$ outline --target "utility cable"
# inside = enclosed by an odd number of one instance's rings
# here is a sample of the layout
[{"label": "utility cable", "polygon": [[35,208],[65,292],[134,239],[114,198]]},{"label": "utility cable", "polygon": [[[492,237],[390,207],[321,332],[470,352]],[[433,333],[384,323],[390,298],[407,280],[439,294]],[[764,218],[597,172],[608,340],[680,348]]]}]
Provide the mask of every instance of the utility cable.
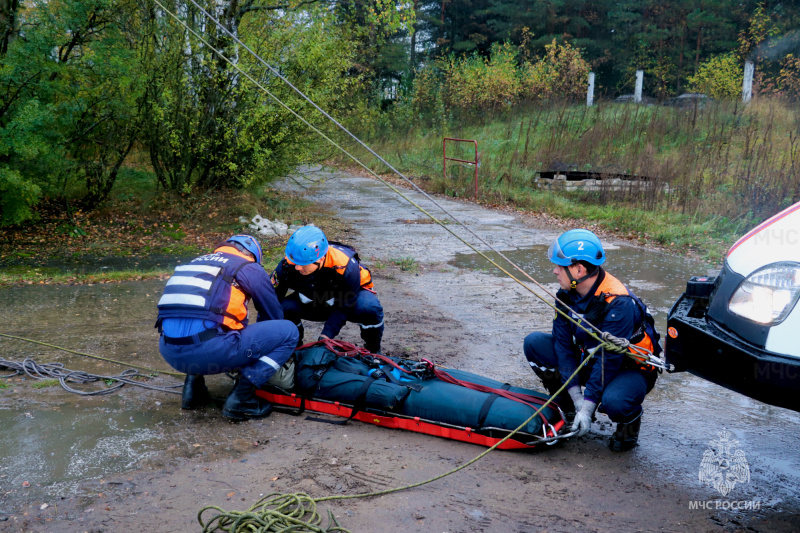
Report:
[{"label": "utility cable", "polygon": [[[606,350],[623,353],[635,359],[643,359],[649,364],[658,368],[668,369],[666,363],[648,351],[604,332],[592,324],[584,320],[578,321],[572,318],[571,313],[578,314],[565,305],[566,311],[547,300],[480,250],[456,233],[440,220],[384,179],[344,148],[290,107],[219,50],[213,46],[197,32],[166,7],[160,0],[154,0],[155,3],[219,57],[243,75],[282,107],[339,150],[362,168],[426,215],[433,221],[520,285],[597,341],[602,348]],[[194,1],[190,0],[202,13],[235,42],[247,51],[271,72],[308,102],[324,116],[352,138],[411,186],[444,212],[477,239],[522,274],[543,291],[555,300],[555,295],[507,257],[477,234],[448,210],[391,165],[310,99],[218,21]]]}]

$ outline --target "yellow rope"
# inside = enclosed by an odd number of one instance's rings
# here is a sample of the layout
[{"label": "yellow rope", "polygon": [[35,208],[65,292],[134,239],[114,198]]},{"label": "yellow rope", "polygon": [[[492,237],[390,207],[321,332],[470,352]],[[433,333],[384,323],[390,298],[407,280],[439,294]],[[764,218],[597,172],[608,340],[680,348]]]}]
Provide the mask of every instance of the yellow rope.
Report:
[{"label": "yellow rope", "polygon": [[[576,321],[571,315],[541,296],[529,286],[515,276],[469,242],[456,233],[447,225],[433,215],[371,169],[365,164],[291,108],[238,65],[228,58],[165,6],[160,0],[154,0],[154,2],[212,51],[223,60],[244,76],[282,107],[339,150],[359,166],[423,213],[442,228],[539,299],[597,341],[606,350],[626,354],[635,358],[628,349],[615,345],[613,341],[605,340],[598,335],[604,333],[592,324],[582,321]],[[554,295],[526,272],[500,253],[495,251],[521,272],[532,282],[555,300]],[[630,348],[636,350],[638,357],[660,361],[648,351],[640,347],[631,345]],[[215,19],[206,13],[207,16],[219,24]],[[569,307],[565,306],[568,311],[572,311]],[[406,178],[397,172],[401,177]]]},{"label": "yellow rope", "polygon": [[[319,517],[314,504],[326,501],[355,499],[380,496],[414,488],[431,483],[468,467],[492,452],[518,432],[537,416],[560,394],[566,389],[567,385],[594,356],[588,356],[581,362],[573,373],[561,387],[525,421],[498,442],[468,462],[451,470],[426,480],[400,487],[367,493],[348,495],[339,495],[311,498],[305,493],[270,494],[264,497],[246,511],[226,511],[217,506],[206,506],[198,513],[198,520],[203,527],[203,532],[223,531],[233,533],[255,532],[260,533],[286,531],[298,522],[298,512],[301,519],[307,512],[312,520],[307,529],[291,529],[291,531],[313,532],[334,531],[348,531],[336,525],[333,529],[321,529],[317,527]],[[207,523],[202,520],[203,513],[209,510],[214,510],[219,512]],[[290,509],[290,515],[285,515],[281,512],[285,509]],[[330,522],[336,522],[332,514],[329,510]]]}]

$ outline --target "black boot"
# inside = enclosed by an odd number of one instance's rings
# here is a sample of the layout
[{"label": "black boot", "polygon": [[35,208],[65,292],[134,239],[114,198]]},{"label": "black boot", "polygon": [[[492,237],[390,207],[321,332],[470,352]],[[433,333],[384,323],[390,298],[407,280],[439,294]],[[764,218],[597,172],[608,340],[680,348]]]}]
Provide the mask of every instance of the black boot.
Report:
[{"label": "black boot", "polygon": [[383,332],[382,328],[361,328],[361,337],[364,342],[364,346],[370,353],[379,354],[381,349],[381,343]]},{"label": "black boot", "polygon": [[298,331],[299,335],[297,343],[296,347],[300,347],[303,343],[304,335],[304,327],[302,322],[298,323],[300,324],[296,324]]},{"label": "black boot", "polygon": [[181,408],[187,410],[192,410],[202,408],[210,402],[210,397],[209,392],[205,384],[204,375],[199,375],[187,374],[185,380],[183,388]]},{"label": "black boot", "polygon": [[256,386],[240,375],[237,379],[232,390],[227,398],[222,410],[223,416],[233,421],[240,421],[251,419],[263,418],[269,416],[272,411],[272,404],[261,398],[255,394]]},{"label": "black boot", "polygon": [[616,452],[627,451],[637,446],[641,423],[642,412],[636,418],[629,422],[625,423],[617,423],[616,429],[609,442],[609,449]]}]

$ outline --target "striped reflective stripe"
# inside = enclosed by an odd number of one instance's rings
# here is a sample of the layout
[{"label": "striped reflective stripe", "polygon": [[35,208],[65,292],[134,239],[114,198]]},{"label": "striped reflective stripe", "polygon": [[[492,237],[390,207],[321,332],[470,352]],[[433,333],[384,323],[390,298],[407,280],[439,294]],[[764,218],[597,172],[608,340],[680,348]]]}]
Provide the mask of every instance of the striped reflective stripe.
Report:
[{"label": "striped reflective stripe", "polygon": [[377,328],[383,326],[384,322],[385,321],[381,321],[380,323],[374,325],[370,325],[358,324],[360,327],[360,328],[364,329]]},{"label": "striped reflective stripe", "polygon": [[215,276],[221,271],[221,267],[212,266],[194,265],[188,264],[190,265],[185,265],[177,266],[175,270],[177,272],[198,272],[210,274]]},{"label": "striped reflective stripe", "polygon": [[280,369],[280,365],[272,359],[266,356],[262,356],[259,360],[267,364],[276,370]]},{"label": "striped reflective stripe", "polygon": [[174,285],[186,285],[193,286],[207,290],[211,289],[212,281],[204,280],[193,277],[185,276],[172,276],[167,283],[167,286]]},{"label": "striped reflective stripe", "polygon": [[185,294],[164,294],[157,305],[185,305],[190,306],[205,307],[206,302],[206,298],[200,296]]}]

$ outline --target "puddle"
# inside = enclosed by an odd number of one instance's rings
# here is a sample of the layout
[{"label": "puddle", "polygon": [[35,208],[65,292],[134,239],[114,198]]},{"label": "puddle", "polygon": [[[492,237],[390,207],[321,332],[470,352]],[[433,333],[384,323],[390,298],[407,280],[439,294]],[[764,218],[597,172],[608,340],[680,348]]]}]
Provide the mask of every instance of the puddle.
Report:
[{"label": "puddle", "polygon": [[83,407],[80,399],[56,406],[25,406],[21,409],[17,408],[0,409],[0,475],[3,486],[11,489],[28,488],[28,497],[42,492],[60,496],[74,493],[80,482],[128,470],[163,446],[165,436],[161,426],[171,415],[162,410],[147,410],[134,413],[124,406],[121,397],[115,397],[103,402],[102,408]]},{"label": "puddle", "polygon": [[[683,292],[687,281],[693,275],[707,274],[706,269],[701,263],[682,258],[628,246],[608,246],[605,267],[645,302],[656,320],[659,331],[665,331],[667,314],[672,305]],[[555,284],[555,277],[552,273],[553,266],[547,258],[548,245],[536,245],[502,253],[543,285]],[[489,274],[505,277],[505,275],[478,254],[459,253],[450,264],[460,268],[484,271]],[[486,254],[502,266],[506,262],[491,252]]]},{"label": "puddle", "polygon": [[[216,408],[189,412],[180,410],[180,395],[127,386],[120,391],[106,396],[83,397],[63,391],[59,385],[37,389],[32,378],[15,377],[1,380],[9,386],[0,391],[0,509],[10,511],[26,503],[43,502],[52,497],[65,497],[99,489],[97,479],[149,465],[160,467],[200,456],[204,459],[234,456],[251,449],[254,441],[263,437],[270,421],[237,427],[226,422]],[[158,334],[154,328],[157,301],[165,282],[160,280],[72,286],[30,286],[0,290],[0,333],[27,338],[77,351],[134,364],[158,371],[171,371],[158,352]],[[0,337],[0,357],[10,361],[21,361],[29,357],[40,363],[59,362],[67,368],[102,375],[116,375],[127,367],[66,352],[50,347]],[[212,395],[224,398],[231,386],[230,378],[222,375],[209,377],[208,384]],[[153,385],[180,385],[179,379],[160,375]],[[98,387],[74,385],[77,389]]]}]

